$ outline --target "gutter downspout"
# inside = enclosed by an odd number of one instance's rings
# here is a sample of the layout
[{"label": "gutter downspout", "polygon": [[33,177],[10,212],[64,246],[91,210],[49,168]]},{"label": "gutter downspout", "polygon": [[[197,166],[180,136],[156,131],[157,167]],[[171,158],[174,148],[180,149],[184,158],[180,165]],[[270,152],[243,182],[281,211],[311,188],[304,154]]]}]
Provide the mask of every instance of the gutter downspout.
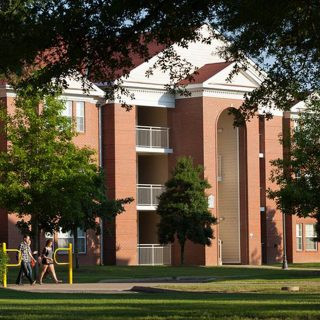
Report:
[{"label": "gutter downspout", "polygon": [[[98,103],[97,102],[98,114],[98,142],[99,162],[99,167],[102,168],[103,168],[102,150],[102,104]],[[103,220],[100,218],[100,265],[103,265],[104,263],[104,237]]]}]

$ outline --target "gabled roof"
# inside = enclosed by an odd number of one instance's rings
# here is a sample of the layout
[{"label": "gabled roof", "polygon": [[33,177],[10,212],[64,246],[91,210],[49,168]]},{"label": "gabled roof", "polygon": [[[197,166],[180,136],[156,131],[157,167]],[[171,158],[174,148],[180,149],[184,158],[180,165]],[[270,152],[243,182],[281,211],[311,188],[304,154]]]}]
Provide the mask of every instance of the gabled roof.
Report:
[{"label": "gabled roof", "polygon": [[199,84],[204,82],[210,79],[210,78],[218,73],[233,63],[231,62],[216,62],[218,63],[214,63],[206,64],[200,68],[194,73],[192,75],[193,79],[190,81],[189,79],[185,79],[179,82],[180,85],[195,84]]}]

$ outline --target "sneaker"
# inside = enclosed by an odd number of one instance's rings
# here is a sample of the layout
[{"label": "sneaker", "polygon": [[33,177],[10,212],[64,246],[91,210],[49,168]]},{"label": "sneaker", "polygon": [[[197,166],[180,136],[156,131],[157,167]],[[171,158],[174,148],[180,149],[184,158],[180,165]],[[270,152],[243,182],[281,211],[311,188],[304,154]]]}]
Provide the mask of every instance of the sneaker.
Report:
[{"label": "sneaker", "polygon": [[31,283],[31,287],[32,286],[36,284],[36,280],[35,280]]}]

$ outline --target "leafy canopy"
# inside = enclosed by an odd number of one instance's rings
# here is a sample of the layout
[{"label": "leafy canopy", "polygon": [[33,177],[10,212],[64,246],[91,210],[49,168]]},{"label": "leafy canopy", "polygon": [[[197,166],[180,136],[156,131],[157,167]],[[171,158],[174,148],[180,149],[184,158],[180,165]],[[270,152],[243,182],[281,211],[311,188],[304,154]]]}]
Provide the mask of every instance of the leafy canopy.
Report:
[{"label": "leafy canopy", "polygon": [[[14,83],[19,79],[28,80],[38,87],[55,79],[66,86],[64,80],[67,75],[73,74],[90,75],[95,82],[105,82],[110,89],[110,96],[117,85],[115,81],[120,73],[127,74],[137,61],[145,61],[155,52],[149,49],[151,44],[157,44],[158,50],[168,49],[157,64],[171,73],[172,85],[186,76],[193,69],[170,46],[174,41],[187,48],[189,40],[200,39],[196,29],[206,22],[219,32],[212,34],[211,38],[202,40],[209,42],[213,37],[227,40],[226,45],[219,50],[223,57],[237,62],[235,72],[248,67],[247,57],[254,60],[267,71],[268,75],[257,90],[248,96],[237,114],[237,121],[246,120],[253,116],[259,105],[263,105],[267,109],[275,105],[284,110],[288,110],[295,101],[305,99],[311,91],[319,90],[320,72],[320,4],[318,0],[303,1],[299,0],[283,0],[279,1],[261,0],[250,1],[216,0],[162,0],[134,1],[112,0],[105,1],[95,0],[10,0],[0,2],[0,73]],[[42,68],[29,72],[41,52]],[[181,72],[184,63],[188,66]]]},{"label": "leafy canopy", "polygon": [[320,104],[318,100],[311,100],[308,104],[306,110],[299,114],[294,131],[289,139],[282,139],[288,152],[284,159],[277,159],[271,162],[274,168],[272,172],[271,180],[279,186],[276,190],[268,190],[269,197],[276,200],[278,208],[287,214],[294,214],[300,217],[306,217],[310,216],[316,218],[317,222],[317,232],[319,240],[320,238],[320,200],[319,196],[320,192]]},{"label": "leafy canopy", "polygon": [[97,164],[94,150],[87,147],[79,148],[73,143],[73,139],[76,135],[72,122],[61,114],[65,107],[64,103],[55,96],[45,96],[40,92],[26,90],[20,92],[15,100],[15,108],[13,113],[7,113],[6,106],[2,108],[3,135],[8,141],[7,147],[0,152],[0,206],[17,214],[21,219],[17,224],[23,232],[29,232],[31,228],[33,235],[40,230],[48,232],[61,228],[65,231],[73,230],[77,227],[84,229],[94,229],[98,231],[97,217],[111,218],[125,210],[123,205],[132,199],[107,200],[103,174]]},{"label": "leafy canopy", "polygon": [[193,160],[189,157],[183,157],[178,160],[171,177],[165,184],[165,190],[160,196],[157,212],[160,216],[160,222],[158,226],[158,234],[160,243],[166,244],[171,243],[178,239],[181,249],[181,263],[183,264],[183,258],[185,242],[189,240],[195,243],[206,245],[210,245],[213,238],[213,234],[212,225],[217,222],[208,209],[208,202],[205,190],[210,187],[208,181],[200,177],[203,175],[203,168],[200,166],[193,166]]}]

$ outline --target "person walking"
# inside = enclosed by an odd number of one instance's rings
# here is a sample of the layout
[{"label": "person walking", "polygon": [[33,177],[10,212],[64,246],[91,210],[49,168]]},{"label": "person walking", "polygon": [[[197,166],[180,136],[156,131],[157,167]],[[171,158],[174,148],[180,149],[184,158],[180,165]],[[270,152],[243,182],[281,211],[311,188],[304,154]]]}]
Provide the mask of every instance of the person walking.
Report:
[{"label": "person walking", "polygon": [[58,280],[56,275],[53,260],[53,252],[52,248],[53,242],[50,238],[46,242],[45,248],[43,249],[42,256],[42,269],[39,280],[39,284],[42,285],[42,282],[43,278],[47,271],[51,271],[50,272],[52,275],[55,282],[56,283],[60,283],[63,281]]},{"label": "person walking", "polygon": [[30,246],[31,242],[30,238],[27,234],[23,237],[23,241],[20,244],[18,250],[20,250],[21,254],[21,259],[22,257],[19,273],[16,282],[17,285],[22,285],[23,276],[24,274],[29,281],[31,285],[33,285],[37,282],[33,280],[32,273],[31,261],[36,262],[32,254]]}]

